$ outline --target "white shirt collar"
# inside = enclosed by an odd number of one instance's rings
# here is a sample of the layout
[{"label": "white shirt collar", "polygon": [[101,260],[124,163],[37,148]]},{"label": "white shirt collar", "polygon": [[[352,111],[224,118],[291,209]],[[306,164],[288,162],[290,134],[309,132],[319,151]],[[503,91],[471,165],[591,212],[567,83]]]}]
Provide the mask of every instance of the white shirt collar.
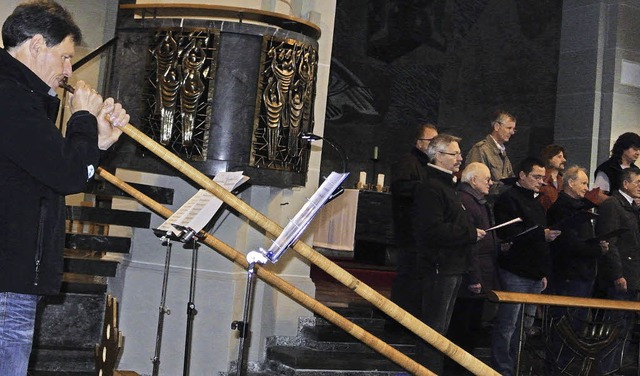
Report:
[{"label": "white shirt collar", "polygon": [[[536,198],[541,194],[538,192],[532,191],[535,199]],[[518,180],[516,183],[516,185],[522,188],[527,189],[523,187],[522,186],[519,182]]]},{"label": "white shirt collar", "polygon": [[632,197],[625,193],[623,190],[619,189],[619,193],[629,202],[629,204],[633,205],[633,201],[634,201]]},{"label": "white shirt collar", "polygon": [[431,163],[428,163],[428,165],[434,168],[452,175],[452,179],[454,183],[457,182],[457,178],[454,174],[453,176],[453,172],[449,170]]},{"label": "white shirt collar", "polygon": [[498,143],[492,135],[489,135],[499,149],[503,152],[507,149],[506,148],[505,146]]}]

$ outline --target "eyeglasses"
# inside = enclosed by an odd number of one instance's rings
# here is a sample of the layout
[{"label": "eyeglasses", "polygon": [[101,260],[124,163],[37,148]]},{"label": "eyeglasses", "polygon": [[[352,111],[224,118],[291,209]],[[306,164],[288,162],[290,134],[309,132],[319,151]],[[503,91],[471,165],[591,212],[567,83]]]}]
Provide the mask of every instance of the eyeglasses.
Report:
[{"label": "eyeglasses", "polygon": [[627,183],[629,184],[640,185],[640,180],[628,180]]},{"label": "eyeglasses", "polygon": [[458,157],[456,156],[461,156],[461,152],[453,152],[437,151],[440,153],[448,155]]},{"label": "eyeglasses", "polygon": [[432,138],[418,138],[419,141],[431,141],[434,139]]}]

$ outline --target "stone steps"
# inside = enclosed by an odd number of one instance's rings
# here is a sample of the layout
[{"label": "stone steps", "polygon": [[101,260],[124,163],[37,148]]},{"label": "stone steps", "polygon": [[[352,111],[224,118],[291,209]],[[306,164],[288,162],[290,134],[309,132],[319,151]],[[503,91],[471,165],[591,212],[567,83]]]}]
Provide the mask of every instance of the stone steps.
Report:
[{"label": "stone steps", "polygon": [[[83,202],[78,206],[66,206],[66,234],[64,258],[64,272],[62,290],[60,295],[44,298],[38,309],[38,316],[35,327],[33,348],[30,359],[29,376],[83,376],[96,375],[96,346],[102,341],[103,321],[105,317],[106,292],[108,279],[115,276],[122,255],[129,252],[131,241],[128,237],[109,236],[109,226],[125,226],[137,228],[149,228],[151,213],[144,211],[129,211],[110,208],[110,196],[127,196],[123,192],[101,180],[96,180],[91,183],[86,192],[101,197],[95,202]],[[159,187],[137,185],[138,187],[163,203],[172,203],[173,190]]]},{"label": "stone steps", "polygon": [[[266,359],[261,366],[264,373],[256,373],[255,376],[279,375],[292,376],[330,376],[334,375],[349,376],[360,376],[364,375],[379,376],[394,376],[402,373],[402,368],[360,342],[344,331],[319,317],[304,317],[299,320],[298,334],[294,337],[275,336],[267,339]],[[339,313],[400,351],[410,356],[414,353],[414,345],[410,336],[401,332],[392,333],[384,330],[385,320],[383,315],[373,308],[365,307],[361,308],[335,308]]]}]

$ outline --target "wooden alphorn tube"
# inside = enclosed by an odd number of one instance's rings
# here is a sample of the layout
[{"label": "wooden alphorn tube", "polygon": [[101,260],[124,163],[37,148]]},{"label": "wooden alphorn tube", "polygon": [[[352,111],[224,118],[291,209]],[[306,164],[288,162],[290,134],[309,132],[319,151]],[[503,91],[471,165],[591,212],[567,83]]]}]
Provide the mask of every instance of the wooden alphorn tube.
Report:
[{"label": "wooden alphorn tube", "polygon": [[[430,376],[435,374],[394,348],[344,317],[263,267],[256,265],[256,274],[260,278],[306,308],[318,314],[403,368],[415,375],[421,375]],[[132,187],[102,168],[98,168],[98,174],[107,181],[130,195],[144,205],[164,218],[170,217],[173,212]],[[200,240],[233,262],[247,269],[248,265],[245,255],[208,233],[204,233]]]},{"label": "wooden alphorn tube", "polygon": [[[298,240],[291,248],[373,305],[468,370],[476,375],[500,375],[496,371],[436,331],[431,328],[391,301],[303,242]],[[259,226],[275,238],[284,230],[278,225],[216,183],[211,179],[156,142],[129,123],[119,128],[132,139],[146,148],[202,187],[215,195],[221,200]],[[68,90],[61,84],[62,89]]]}]

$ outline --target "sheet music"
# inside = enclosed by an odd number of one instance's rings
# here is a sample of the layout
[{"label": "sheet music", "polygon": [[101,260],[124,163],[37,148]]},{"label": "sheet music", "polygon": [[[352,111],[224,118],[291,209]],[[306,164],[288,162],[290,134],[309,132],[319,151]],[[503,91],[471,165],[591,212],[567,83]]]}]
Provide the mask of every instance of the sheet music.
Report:
[{"label": "sheet music", "polygon": [[300,237],[318,211],[331,196],[340,186],[344,180],[348,175],[348,173],[340,173],[332,172],[325,180],[318,189],[288,224],[269,249],[266,254],[270,261],[274,263],[278,260],[281,254],[294,242]]},{"label": "sheet music", "polygon": [[[182,231],[172,225],[176,225],[192,229],[197,233],[203,229],[219,209],[222,205],[222,201],[214,195],[206,190],[201,189],[176,211],[163,223],[156,229],[164,233],[171,232],[176,236],[180,235]],[[213,180],[227,190],[230,191],[247,181],[249,177],[243,175],[242,171],[237,172],[220,172],[215,176]]]},{"label": "sheet music", "polygon": [[492,231],[505,226],[515,223],[522,222],[522,218],[518,217],[498,225],[488,228],[483,231],[487,232]]}]

